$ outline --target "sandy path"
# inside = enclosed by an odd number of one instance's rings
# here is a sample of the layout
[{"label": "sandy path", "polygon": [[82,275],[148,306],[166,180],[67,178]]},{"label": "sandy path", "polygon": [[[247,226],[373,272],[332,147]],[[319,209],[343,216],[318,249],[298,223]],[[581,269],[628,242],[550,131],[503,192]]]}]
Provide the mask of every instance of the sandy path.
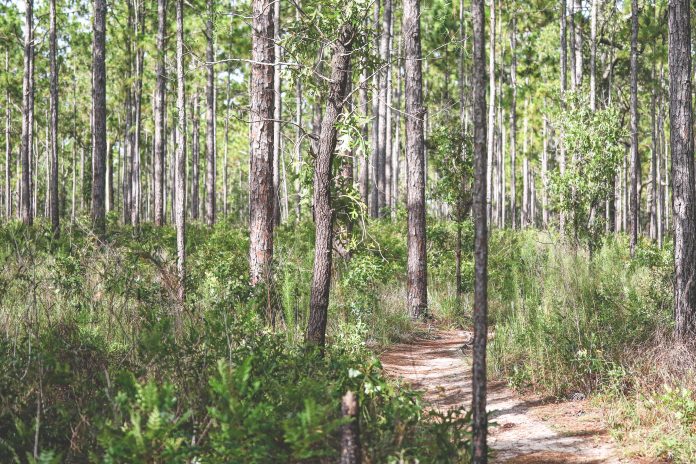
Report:
[{"label": "sandy path", "polygon": [[[517,464],[528,463],[579,463],[586,464],[631,462],[618,459],[610,439],[602,425],[599,413],[583,402],[552,403],[541,399],[519,397],[502,383],[490,383],[488,398],[488,410],[492,412],[490,419],[498,425],[489,429],[489,444],[494,451],[493,462]],[[468,408],[471,400],[470,350],[462,350],[462,346],[471,339],[471,333],[463,331],[435,331],[431,337],[416,340],[412,343],[393,345],[381,357],[384,368],[388,375],[401,378],[423,392],[426,401],[439,409],[446,409],[463,405]]]}]

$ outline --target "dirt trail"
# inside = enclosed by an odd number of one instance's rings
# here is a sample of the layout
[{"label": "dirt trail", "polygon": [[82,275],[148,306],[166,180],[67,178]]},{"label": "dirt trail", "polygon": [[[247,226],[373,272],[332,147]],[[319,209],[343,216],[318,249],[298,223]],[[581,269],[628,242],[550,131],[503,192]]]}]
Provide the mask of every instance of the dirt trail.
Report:
[{"label": "dirt trail", "polygon": [[[489,428],[489,444],[494,451],[493,462],[516,464],[536,463],[541,464],[561,463],[584,464],[607,463],[611,464],[629,462],[618,458],[610,438],[603,426],[599,413],[583,401],[555,403],[536,397],[521,397],[499,382],[489,384],[488,403],[491,421],[498,425]],[[459,331],[434,331],[429,337],[416,340],[412,343],[393,345],[381,357],[384,368],[388,375],[401,378],[423,392],[426,401],[439,409],[447,409],[463,405],[468,409],[470,405],[471,379],[470,348],[461,348],[472,339],[471,332]]]}]

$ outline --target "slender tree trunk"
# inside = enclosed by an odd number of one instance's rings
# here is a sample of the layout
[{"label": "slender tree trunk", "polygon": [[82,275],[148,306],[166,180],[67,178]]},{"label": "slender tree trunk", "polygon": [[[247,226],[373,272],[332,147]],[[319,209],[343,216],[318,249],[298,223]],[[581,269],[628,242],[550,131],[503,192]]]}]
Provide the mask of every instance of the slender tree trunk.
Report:
[{"label": "slender tree trunk", "polygon": [[217,161],[216,150],[216,95],[214,62],[215,58],[214,28],[215,0],[207,0],[207,6],[206,33],[207,37],[206,56],[207,65],[206,66],[207,75],[206,88],[206,172],[205,189],[206,193],[205,204],[205,221],[208,226],[212,226],[216,220],[216,175],[217,169],[216,165]]},{"label": "slender tree trunk", "polygon": [[424,119],[426,111],[423,105],[423,91],[421,42],[420,29],[420,7],[419,0],[405,0],[403,6],[403,32],[405,52],[404,62],[405,66],[406,138],[407,179],[408,241],[408,252],[407,301],[409,313],[412,318],[424,317],[427,311],[427,275],[425,205]]},{"label": "slender tree trunk", "polygon": [[386,155],[387,145],[387,114],[388,96],[390,88],[389,83],[390,52],[390,33],[392,18],[392,0],[382,0],[383,6],[381,33],[379,48],[380,58],[382,62],[379,73],[378,119],[378,148],[377,175],[376,179],[378,194],[377,200],[379,217],[384,215],[387,197],[386,192],[387,186],[386,169],[387,159]]},{"label": "slender tree trunk", "polygon": [[[370,205],[371,217],[376,218],[379,214],[379,189],[382,187],[379,185],[380,159],[380,138],[379,95],[381,71],[377,71],[373,75],[372,104],[372,187]],[[380,50],[380,40],[379,36],[380,26],[380,5],[382,0],[376,0],[374,8],[375,50]]]},{"label": "slender tree trunk", "polygon": [[21,162],[22,166],[21,187],[21,218],[25,225],[33,225],[33,213],[31,203],[31,169],[30,162],[33,143],[33,123],[34,89],[33,63],[34,59],[33,26],[33,0],[25,0],[25,7],[24,56],[23,101],[21,147]]},{"label": "slender tree trunk", "polygon": [[651,240],[657,240],[657,208],[658,186],[657,155],[657,133],[656,102],[657,98],[656,93],[656,68],[655,64],[656,58],[654,55],[654,45],[653,50],[651,73],[651,152],[650,175],[650,199],[649,203],[650,225],[649,233]]},{"label": "slender tree trunk", "polygon": [[487,464],[487,424],[486,401],[487,382],[486,375],[487,309],[487,266],[488,256],[487,197],[487,182],[486,125],[485,114],[486,110],[485,95],[485,44],[484,7],[483,0],[472,0],[473,36],[473,62],[472,71],[474,138],[474,178],[473,211],[475,228],[474,249],[474,333],[472,375],[472,464]]},{"label": "slender tree trunk", "polygon": [[199,94],[196,90],[191,106],[192,132],[192,159],[191,182],[191,218],[196,221],[199,217],[199,211],[200,197],[199,199],[200,183],[199,169],[200,163],[200,150],[199,127],[199,116],[200,112],[199,99]]},{"label": "slender tree trunk", "polygon": [[225,218],[227,217],[228,213],[228,157],[229,135],[229,120],[230,98],[230,73],[227,73],[227,80],[225,106],[224,143],[223,175],[223,210]]},{"label": "slender tree trunk", "polygon": [[[566,0],[560,0],[560,61],[560,86],[561,106],[565,107],[565,95],[567,88],[567,29]],[[559,143],[560,147],[559,154],[560,159],[558,161],[560,174],[563,175],[565,173],[566,161],[566,150],[562,128],[559,132]],[[559,215],[559,224],[561,232],[565,230],[565,214],[561,211]]]},{"label": "slender tree trunk", "polygon": [[638,140],[639,120],[637,94],[638,52],[637,47],[638,25],[638,9],[637,0],[632,0],[632,24],[630,69],[631,79],[631,159],[630,167],[631,171],[630,201],[629,205],[630,217],[630,253],[632,258],[635,254],[635,251],[638,238],[638,234],[640,226],[639,219],[639,196],[638,185],[640,181],[640,162],[638,148]]},{"label": "slender tree trunk", "polygon": [[50,10],[49,28],[50,82],[50,110],[49,133],[50,175],[50,203],[49,207],[52,232],[54,237],[58,237],[60,232],[59,219],[58,192],[58,167],[57,144],[58,106],[58,72],[56,60],[56,0],[51,0],[49,8]]},{"label": "slender tree trunk", "polygon": [[102,237],[105,233],[105,176],[106,154],[106,86],[105,48],[106,28],[106,18],[107,8],[105,0],[94,0],[94,14],[93,27],[94,31],[93,48],[93,132],[92,176],[91,209],[92,222],[95,232]]},{"label": "slender tree trunk", "polygon": [[156,41],[157,50],[156,83],[154,105],[154,221],[157,226],[163,226],[165,222],[164,189],[164,182],[165,174],[164,170],[166,146],[165,118],[166,114],[166,50],[167,0],[158,0],[157,4],[158,10],[158,27]]},{"label": "slender tree trunk", "polygon": [[543,122],[543,140],[541,172],[543,189],[542,194],[542,225],[545,230],[548,226],[549,221],[548,200],[548,190],[549,186],[548,181],[548,120],[544,115]]},{"label": "slender tree trunk", "polygon": [[307,342],[321,347],[325,346],[325,339],[332,265],[333,227],[333,215],[331,194],[332,172],[332,163],[337,141],[337,132],[336,123],[342,111],[350,70],[351,45],[355,32],[352,25],[344,24],[339,31],[338,39],[335,43],[331,65],[331,74],[326,109],[322,122],[316,158],[313,185],[314,189],[313,200],[315,227],[315,253],[310,300],[310,311],[306,336]]},{"label": "slender tree trunk", "polygon": [[[299,179],[302,167],[302,141],[303,137],[302,130],[302,108],[303,104],[302,95],[302,86],[301,79],[298,77],[296,84],[295,120],[296,127],[295,136],[295,174],[298,178],[296,185],[296,193],[295,211],[297,223],[301,218],[302,187],[302,183]],[[363,196],[363,200],[367,197]]]},{"label": "slender tree trunk", "polygon": [[136,228],[140,226],[142,203],[141,168],[141,150],[142,128],[142,84],[144,51],[142,49],[140,36],[143,32],[144,21],[143,16],[143,6],[142,2],[136,2],[135,8],[135,22],[134,26],[136,41],[135,62],[134,99],[134,109],[135,125],[133,151],[131,158],[131,223]]},{"label": "slender tree trunk", "polygon": [[573,16],[574,32],[574,50],[575,56],[574,77],[577,89],[582,86],[584,73],[583,68],[583,25],[582,0],[573,0],[574,4]]},{"label": "slender tree trunk", "polygon": [[275,58],[273,38],[274,37],[273,8],[270,0],[252,0],[253,13],[252,57],[251,84],[250,170],[249,184],[250,198],[250,272],[252,285],[270,282],[273,251],[273,132],[274,100],[274,66]]},{"label": "slender tree trunk", "polygon": [[273,3],[274,10],[273,17],[275,38],[274,43],[275,62],[274,95],[273,150],[273,181],[274,225],[278,226],[281,222],[280,181],[280,159],[282,155],[281,148],[281,143],[282,95],[281,64],[280,66],[282,49],[280,45],[281,0],[275,0]]},{"label": "slender tree trunk", "polygon": [[[494,142],[495,134],[495,93],[496,89],[495,84],[495,29],[496,25],[495,12],[495,0],[489,0],[490,9],[489,36],[488,78],[489,88],[487,139],[486,148],[487,146],[487,157],[486,186],[492,186],[492,175],[493,161],[495,146]],[[492,199],[491,192],[486,190],[487,200],[487,223],[491,221],[492,217]]]},{"label": "slender tree trunk", "polygon": [[177,251],[177,269],[179,281],[178,296],[179,304],[183,305],[185,298],[186,269],[185,264],[186,255],[185,246],[185,233],[186,215],[185,211],[186,199],[186,115],[184,59],[184,0],[176,0],[176,19],[177,23],[176,42],[177,103],[176,144],[175,176],[175,216]]},{"label": "slender tree trunk", "polygon": [[513,229],[517,229],[516,194],[516,156],[517,134],[517,112],[516,107],[517,93],[516,76],[517,72],[516,49],[516,17],[513,16],[511,23],[510,39],[511,49],[510,83],[512,94],[510,110],[510,187],[510,201],[511,225]]},{"label": "slender tree trunk", "polygon": [[591,0],[591,18],[590,57],[590,107],[593,112],[597,110],[596,101],[596,65],[597,43],[597,21],[598,9],[600,0]]},{"label": "slender tree trunk", "polygon": [[673,206],[675,269],[674,294],[675,306],[675,329],[678,336],[691,338],[696,330],[696,192],[694,186],[694,164],[693,117],[691,83],[691,41],[690,2],[686,0],[669,0],[669,29],[670,113],[673,196]]},{"label": "slender tree trunk", "polygon": [[[11,166],[12,162],[11,157],[11,108],[10,91],[8,87],[6,91],[5,126],[5,208],[6,216],[8,220],[11,218],[13,205],[11,183]],[[6,48],[5,65],[5,69],[6,73],[9,73],[9,47]]]},{"label": "slender tree trunk", "polygon": [[[368,102],[367,73],[365,70],[365,63],[363,63],[363,70],[360,75],[359,94],[359,104],[361,116],[365,119],[365,123],[363,124],[361,133],[365,144],[368,139]],[[368,151],[364,146],[360,149],[361,153],[359,179],[359,187],[360,195],[365,205],[369,205],[369,156]]]}]

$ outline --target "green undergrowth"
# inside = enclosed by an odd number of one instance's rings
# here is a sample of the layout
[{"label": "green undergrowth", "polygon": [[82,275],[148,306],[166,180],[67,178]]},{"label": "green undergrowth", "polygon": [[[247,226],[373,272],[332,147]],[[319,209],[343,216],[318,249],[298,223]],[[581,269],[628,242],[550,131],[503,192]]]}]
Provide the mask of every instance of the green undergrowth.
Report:
[{"label": "green undergrowth", "polygon": [[[107,239],[98,241],[81,222],[65,230],[59,240],[52,239],[44,223],[28,229],[16,223],[0,227],[0,437],[0,462],[256,462],[335,463],[340,447],[340,398],[348,389],[358,393],[363,462],[467,462],[469,419],[462,409],[441,414],[428,411],[415,391],[386,379],[370,347],[383,346],[416,330],[405,314],[401,297],[405,264],[404,224],[385,223],[373,223],[348,262],[337,258],[328,329],[329,343],[324,355],[303,346],[311,274],[313,231],[311,222],[284,226],[276,233],[275,280],[269,289],[253,290],[248,285],[248,240],[245,228],[226,222],[209,229],[194,222],[187,229],[187,306],[176,305],[175,235],[172,228],[143,225],[136,235],[131,228],[109,224]],[[441,292],[443,308],[452,300],[446,285],[432,285],[430,291]],[[431,280],[447,275],[445,270],[432,273]],[[450,256],[441,244],[443,265]],[[448,241],[452,236],[448,225],[443,225]]]}]

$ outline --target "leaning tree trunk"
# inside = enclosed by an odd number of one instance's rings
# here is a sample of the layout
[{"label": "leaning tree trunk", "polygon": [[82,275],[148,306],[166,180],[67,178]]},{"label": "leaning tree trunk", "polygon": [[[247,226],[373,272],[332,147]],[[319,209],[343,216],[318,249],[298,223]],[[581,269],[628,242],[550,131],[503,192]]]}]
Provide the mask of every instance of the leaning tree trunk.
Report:
[{"label": "leaning tree trunk", "polygon": [[472,375],[472,464],[487,464],[487,429],[486,396],[487,387],[486,372],[487,311],[487,283],[488,237],[486,195],[486,167],[487,159],[486,146],[485,64],[484,5],[482,0],[472,0],[473,36],[473,67],[472,71],[474,138],[474,178],[473,211],[475,227],[474,250],[474,331]]},{"label": "leaning tree trunk", "polygon": [[49,47],[50,61],[50,105],[49,138],[50,172],[49,186],[50,196],[50,204],[49,206],[52,231],[54,237],[58,237],[60,231],[59,226],[58,183],[57,131],[58,117],[58,72],[56,60],[56,0],[50,0],[50,9]]},{"label": "leaning tree trunk", "polygon": [[185,286],[186,274],[185,261],[186,257],[185,248],[185,233],[186,215],[185,211],[186,195],[186,114],[184,60],[184,42],[183,38],[184,24],[183,0],[176,0],[176,19],[177,23],[176,46],[177,99],[176,140],[176,149],[174,189],[175,201],[175,216],[177,251],[178,295],[179,304],[183,305],[185,298]]},{"label": "leaning tree trunk", "polygon": [[250,160],[249,188],[250,194],[250,276],[252,285],[269,282],[271,275],[271,264],[273,252],[273,212],[274,208],[273,181],[273,133],[274,101],[274,66],[275,58],[273,38],[274,34],[273,15],[274,11],[270,0],[253,0],[252,42],[251,97]]},{"label": "leaning tree trunk", "polygon": [[327,98],[326,108],[322,121],[316,156],[313,184],[313,201],[315,228],[315,254],[310,299],[310,311],[306,336],[307,342],[321,347],[325,346],[325,339],[331,279],[334,211],[332,209],[331,188],[332,180],[332,167],[337,141],[337,130],[336,123],[342,111],[350,72],[351,47],[355,32],[353,26],[347,23],[342,25],[338,33],[338,38],[334,44],[331,65],[331,76]]},{"label": "leaning tree trunk", "polygon": [[638,9],[637,0],[632,0],[632,23],[630,68],[631,116],[631,160],[630,162],[631,178],[629,206],[630,218],[630,256],[634,256],[638,238],[639,225],[639,194],[638,190],[640,163],[638,149],[638,135],[639,121],[637,95],[638,52],[637,47],[638,25]]},{"label": "leaning tree trunk", "polygon": [[214,0],[208,0],[208,17],[206,23],[207,46],[206,51],[207,71],[206,94],[206,177],[205,184],[206,188],[205,213],[205,220],[207,225],[211,226],[215,223],[216,217],[216,106],[215,71],[213,63],[215,59],[214,44],[214,28],[213,24],[214,16]]},{"label": "leaning tree trunk", "polygon": [[424,150],[424,118],[426,111],[423,105],[422,59],[420,37],[420,9],[419,0],[405,0],[403,8],[403,32],[405,51],[404,62],[405,70],[406,136],[408,232],[407,287],[407,303],[410,316],[416,318],[423,316],[427,310],[427,275],[425,211],[425,173]]},{"label": "leaning tree trunk", "polygon": [[154,119],[154,221],[157,226],[162,226],[165,222],[164,191],[164,173],[166,142],[165,120],[166,110],[166,22],[167,0],[158,0],[158,29],[156,41],[158,57],[156,68],[156,84],[154,104],[155,115]]},{"label": "leaning tree trunk", "polygon": [[31,204],[30,155],[33,143],[33,117],[34,95],[33,65],[34,57],[33,30],[33,0],[25,0],[26,18],[24,36],[24,60],[22,122],[21,145],[21,164],[22,168],[21,185],[21,196],[20,215],[23,222],[29,225],[33,224],[33,214]]},{"label": "leaning tree trunk", "polygon": [[105,178],[106,156],[106,77],[105,54],[106,22],[106,0],[94,0],[94,15],[93,26],[94,30],[93,47],[93,143],[91,209],[92,222],[95,232],[100,236],[105,234]]},{"label": "leaning tree trunk", "polygon": [[694,186],[694,161],[693,122],[691,84],[691,57],[690,2],[686,0],[669,0],[669,24],[670,118],[671,132],[670,143],[672,159],[673,210],[675,269],[674,291],[675,309],[675,330],[679,337],[692,337],[696,328],[696,192]]}]

